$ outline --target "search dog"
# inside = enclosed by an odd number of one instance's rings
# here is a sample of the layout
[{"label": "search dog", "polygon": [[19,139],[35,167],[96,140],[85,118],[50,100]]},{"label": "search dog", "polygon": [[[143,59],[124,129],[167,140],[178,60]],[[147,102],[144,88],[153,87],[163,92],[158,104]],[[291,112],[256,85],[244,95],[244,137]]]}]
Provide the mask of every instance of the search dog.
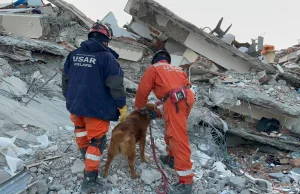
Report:
[{"label": "search dog", "polygon": [[142,161],[147,163],[149,161],[145,155],[145,150],[147,129],[149,125],[151,120],[149,116],[149,112],[156,113],[158,116],[160,112],[155,104],[148,103],[145,108],[146,109],[140,110],[134,110],[126,119],[126,120],[120,123],[113,129],[110,144],[108,150],[107,161],[104,168],[103,177],[107,177],[109,169],[114,157],[120,152],[124,157],[128,159],[129,166],[131,177],[135,179],[141,176],[135,172],[134,167],[134,162],[136,155],[136,143],[139,143],[140,155]]}]

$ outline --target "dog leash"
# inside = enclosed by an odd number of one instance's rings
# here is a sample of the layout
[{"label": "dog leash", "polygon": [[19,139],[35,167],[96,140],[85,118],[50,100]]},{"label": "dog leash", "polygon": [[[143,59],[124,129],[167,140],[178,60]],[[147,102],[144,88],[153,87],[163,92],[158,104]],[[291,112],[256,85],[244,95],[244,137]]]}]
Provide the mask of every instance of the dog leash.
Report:
[{"label": "dog leash", "polygon": [[151,122],[149,126],[150,132],[150,138],[151,144],[153,155],[154,160],[156,165],[158,169],[162,175],[162,181],[161,185],[156,189],[158,190],[156,190],[158,194],[167,194],[168,192],[168,179],[166,175],[159,165],[158,164],[156,156],[155,147],[154,139],[152,135],[152,131]]}]

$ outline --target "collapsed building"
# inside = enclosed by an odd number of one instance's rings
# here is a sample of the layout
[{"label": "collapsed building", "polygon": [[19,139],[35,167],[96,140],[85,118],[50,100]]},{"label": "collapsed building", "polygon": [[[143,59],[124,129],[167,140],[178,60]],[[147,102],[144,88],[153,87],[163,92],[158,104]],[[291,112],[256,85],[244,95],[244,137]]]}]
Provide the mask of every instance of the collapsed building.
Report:
[{"label": "collapsed building", "polygon": [[[230,167],[234,164],[227,154],[226,134],[232,134],[248,140],[265,144],[290,152],[299,152],[300,140],[300,106],[298,90],[300,83],[299,73],[282,64],[283,59],[277,55],[278,63],[268,63],[241,51],[222,39],[225,32],[219,37],[210,34],[177,16],[169,10],[153,0],[128,0],[124,11],[133,16],[132,21],[123,28],[119,27],[113,13],[109,13],[101,20],[112,27],[114,34],[113,40],[108,45],[120,55],[118,60],[125,73],[124,81],[129,107],[133,104],[134,96],[140,79],[144,71],[150,64],[151,59],[156,50],[164,47],[170,52],[173,65],[181,67],[186,71],[196,93],[196,102],[188,123],[189,134],[192,144],[196,178],[195,193],[218,193],[233,188],[240,194],[246,187],[246,179],[242,178],[242,187],[236,183],[236,178],[223,178],[233,175],[218,162],[212,162],[218,170],[212,171],[212,165],[205,171],[199,170],[209,163],[209,159],[222,160]],[[62,0],[48,0],[53,4],[33,5],[29,8],[11,9],[0,9],[0,61],[1,65],[0,76],[0,101],[6,103],[9,98],[9,108],[1,104],[1,119],[19,126],[25,124],[29,125],[18,130],[23,132],[24,128],[30,132],[37,128],[56,132],[57,134],[50,133],[53,141],[57,143],[65,153],[69,148],[66,142],[72,130],[67,113],[64,109],[64,98],[61,92],[61,80],[60,76],[65,58],[69,52],[80,46],[81,42],[87,39],[86,34],[94,22],[74,6]],[[42,158],[43,166],[32,170],[40,160],[25,164],[38,180],[48,176],[53,177],[36,188],[43,188],[36,193],[54,192],[68,189],[75,194],[77,185],[69,181],[59,181],[61,188],[55,187],[52,181],[63,175],[49,169],[48,165],[58,170],[55,166],[72,166],[72,173],[65,172],[65,179],[76,173],[74,181],[82,179],[78,166],[82,168],[80,161],[73,159],[79,154],[75,147],[67,157],[72,157],[71,162],[61,161],[47,162],[57,155]],[[127,183],[128,179],[120,169],[114,169],[113,174],[105,181],[110,182],[115,189],[113,193],[125,189],[127,193],[139,192],[131,189],[142,184],[141,193],[151,193],[159,184],[160,174],[152,171],[153,164],[145,165],[138,163],[138,168],[142,173],[142,181]],[[265,183],[263,188],[253,182],[253,177],[247,181],[254,183],[249,190],[258,193],[272,193],[269,182]],[[164,153],[164,144],[159,120],[154,127],[158,130],[156,137],[156,145],[160,153]],[[258,127],[259,122],[279,121],[278,126],[270,130],[269,127]],[[169,179],[174,181],[176,174],[166,169],[170,175]],[[211,185],[207,183],[216,176],[218,180]],[[5,135],[13,136],[18,133],[6,131]],[[10,189],[13,184],[9,187],[0,183],[0,188]],[[50,151],[48,146],[46,153],[54,154],[57,150]],[[55,128],[71,129],[66,131],[52,130]],[[49,112],[43,113],[44,106],[48,106]],[[33,101],[29,96],[39,94]],[[230,168],[238,175],[237,168]],[[120,158],[116,166],[120,166],[122,160]],[[294,185],[290,187],[290,191],[298,187]],[[57,110],[59,114],[51,116]],[[61,135],[64,139],[57,141]],[[126,184],[122,188],[117,185]],[[29,119],[26,115],[33,115]],[[74,147],[74,142],[69,144]],[[26,174],[21,170],[21,175]],[[9,117],[14,114],[18,116]],[[51,104],[52,99],[55,103]]]},{"label": "collapsed building", "polygon": [[[250,128],[230,127],[228,132],[264,143],[268,143],[279,148],[295,151],[300,148],[297,139],[300,135],[299,124],[299,114],[300,108],[298,100],[297,90],[299,86],[299,80],[296,73],[281,72],[270,64],[266,64],[257,59],[246,54],[227,44],[219,38],[206,33],[192,24],[183,20],[166,8],[152,0],[144,1],[129,0],[124,10],[134,17],[127,27],[139,35],[148,34],[156,35],[161,41],[165,41],[165,47],[172,55],[173,64],[178,66],[193,63],[199,57],[205,57],[218,66],[223,72],[227,70],[235,70],[233,71],[224,73],[236,81],[219,80],[218,75],[214,74],[208,79],[201,76],[201,68],[198,72],[191,70],[191,79],[193,84],[197,85],[199,81],[203,82],[208,81],[209,88],[205,91],[211,103],[207,104],[211,107],[216,106],[222,109],[242,115],[250,122],[258,121],[262,118],[275,118],[279,120],[282,126],[286,128],[295,134],[295,141],[290,141],[286,136],[275,140],[269,137],[257,134]],[[259,81],[263,76],[267,76],[268,81],[261,83]],[[266,73],[261,76],[255,72],[265,71]],[[199,85],[198,90],[204,90]],[[207,72],[202,70],[202,75]],[[199,75],[193,76],[194,72]],[[200,92],[199,96],[204,95]]]}]

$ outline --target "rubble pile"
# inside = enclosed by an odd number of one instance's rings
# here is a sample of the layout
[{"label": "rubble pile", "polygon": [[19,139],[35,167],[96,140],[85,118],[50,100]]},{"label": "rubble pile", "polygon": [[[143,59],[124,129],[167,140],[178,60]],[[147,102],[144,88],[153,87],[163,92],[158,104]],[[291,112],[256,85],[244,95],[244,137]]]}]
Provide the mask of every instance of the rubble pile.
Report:
[{"label": "rubble pile", "polygon": [[[195,176],[193,189],[194,193],[208,194],[261,193],[299,193],[300,143],[300,99],[298,91],[300,84],[298,71],[284,64],[265,61],[271,56],[266,56],[264,60],[259,60],[260,52],[245,53],[226,42],[219,36],[214,36],[183,20],[170,11],[154,1],[150,0],[143,1],[133,0],[128,2],[125,11],[134,17],[125,29],[118,26],[114,16],[111,12],[101,20],[114,30],[113,40],[108,45],[120,55],[118,60],[125,73],[124,83],[127,96],[127,105],[130,111],[133,106],[136,89],[145,69],[149,66],[154,53],[164,47],[170,52],[173,65],[181,67],[186,71],[196,95],[196,101],[188,121],[188,132],[191,144],[193,168]],[[55,194],[77,193],[83,177],[83,164],[76,144],[72,126],[61,90],[61,73],[64,61],[69,52],[79,47],[81,42],[87,39],[88,28],[94,23],[74,6],[62,0],[49,0],[52,4],[31,5],[13,9],[9,6],[0,10],[0,14],[3,19],[0,24],[0,192],[8,193]],[[99,170],[100,179],[105,186],[103,193],[155,193],[162,180],[153,158],[148,134],[147,139],[146,154],[151,161],[143,164],[138,155],[134,165],[141,178],[134,180],[130,178],[127,161],[120,155],[112,163],[108,178],[101,178],[101,172],[106,160],[106,151],[104,152]],[[157,120],[152,123],[157,155],[165,154],[164,131],[164,120]],[[170,185],[177,182],[177,176],[174,170],[160,164],[167,175]],[[6,24],[10,21],[18,22],[19,16],[28,22],[19,31]],[[112,122],[107,136],[109,144],[111,131],[117,123]],[[149,100],[155,100],[153,93]],[[294,64],[298,60],[289,62]]]}]

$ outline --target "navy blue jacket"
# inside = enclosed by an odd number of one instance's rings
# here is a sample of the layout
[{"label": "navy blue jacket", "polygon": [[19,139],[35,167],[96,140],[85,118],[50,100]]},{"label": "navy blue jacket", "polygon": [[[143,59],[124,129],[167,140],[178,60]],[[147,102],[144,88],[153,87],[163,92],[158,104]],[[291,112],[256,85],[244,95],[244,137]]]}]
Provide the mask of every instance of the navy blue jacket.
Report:
[{"label": "navy blue jacket", "polygon": [[68,56],[64,65],[64,70],[62,82],[63,88],[63,93],[66,98],[66,105],[69,112],[79,116],[98,118],[104,120],[117,121],[120,114],[119,113],[118,108],[123,108],[126,104],[126,99],[123,82],[124,73],[116,59],[119,56],[114,51],[107,47],[102,43],[93,38],[81,43],[81,47],[71,52]]}]

